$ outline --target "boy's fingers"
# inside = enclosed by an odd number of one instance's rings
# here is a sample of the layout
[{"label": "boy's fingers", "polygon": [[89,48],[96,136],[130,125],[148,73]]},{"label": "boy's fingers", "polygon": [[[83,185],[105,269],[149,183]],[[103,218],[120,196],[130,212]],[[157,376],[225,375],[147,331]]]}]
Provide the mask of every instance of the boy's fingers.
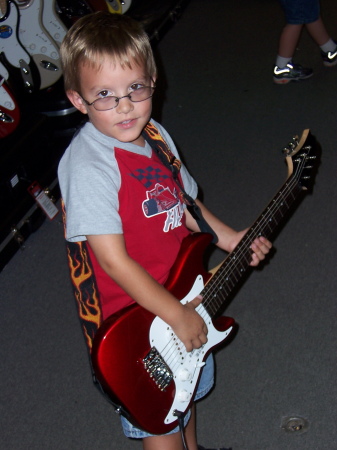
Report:
[{"label": "boy's fingers", "polygon": [[195,309],[202,301],[203,297],[200,295],[196,296],[191,302],[188,303],[191,304]]}]

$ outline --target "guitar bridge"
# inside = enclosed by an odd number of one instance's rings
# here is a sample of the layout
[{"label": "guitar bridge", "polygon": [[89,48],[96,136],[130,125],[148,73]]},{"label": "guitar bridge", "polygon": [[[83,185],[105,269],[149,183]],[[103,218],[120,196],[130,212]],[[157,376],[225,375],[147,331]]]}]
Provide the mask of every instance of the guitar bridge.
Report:
[{"label": "guitar bridge", "polygon": [[143,363],[145,368],[160,390],[164,391],[171,381],[173,377],[173,375],[171,371],[160,354],[155,347],[152,347],[150,351],[147,355],[143,360]]}]

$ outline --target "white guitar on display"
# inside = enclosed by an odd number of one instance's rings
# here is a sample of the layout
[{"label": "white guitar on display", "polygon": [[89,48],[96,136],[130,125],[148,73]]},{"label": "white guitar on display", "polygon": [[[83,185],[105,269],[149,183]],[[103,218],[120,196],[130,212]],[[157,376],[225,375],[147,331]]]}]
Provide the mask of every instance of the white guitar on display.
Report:
[{"label": "white guitar on display", "polygon": [[58,46],[60,46],[67,32],[67,28],[60,18],[56,10],[56,0],[44,0],[43,3],[42,22],[44,27],[52,38],[56,42]]},{"label": "white guitar on display", "polygon": [[18,37],[17,29],[20,18],[17,5],[12,0],[0,0],[0,10],[1,14],[0,19],[0,28],[1,32],[0,47],[1,61],[6,68],[7,76],[1,72],[1,74],[6,80],[9,78],[13,79],[13,77],[22,82],[25,92],[31,93],[38,89],[40,81],[34,74],[34,70],[36,70],[35,64],[30,55],[25,49]]},{"label": "white guitar on display", "polygon": [[28,52],[32,57],[39,71],[41,80],[40,89],[46,88],[52,85],[58,81],[62,75],[59,49],[57,45],[44,27],[42,22],[43,0],[27,0],[18,2],[20,14],[19,29],[19,36],[20,40]]}]

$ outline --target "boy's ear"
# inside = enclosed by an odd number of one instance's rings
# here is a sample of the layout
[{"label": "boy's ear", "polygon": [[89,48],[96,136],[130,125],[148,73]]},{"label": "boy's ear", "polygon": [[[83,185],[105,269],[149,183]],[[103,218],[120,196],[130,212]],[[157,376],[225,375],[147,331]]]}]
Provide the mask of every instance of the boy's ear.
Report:
[{"label": "boy's ear", "polygon": [[69,90],[65,92],[69,100],[78,110],[84,114],[87,114],[87,108],[82,98],[76,91],[72,90]]}]

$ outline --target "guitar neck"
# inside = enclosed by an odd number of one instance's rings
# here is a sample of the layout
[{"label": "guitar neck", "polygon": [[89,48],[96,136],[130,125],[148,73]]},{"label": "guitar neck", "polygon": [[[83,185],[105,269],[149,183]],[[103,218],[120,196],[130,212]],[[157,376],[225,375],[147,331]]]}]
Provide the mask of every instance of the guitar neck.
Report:
[{"label": "guitar neck", "polygon": [[247,232],[237,246],[228,256],[219,267],[202,292],[203,300],[202,304],[212,318],[218,313],[249,267],[251,262],[252,256],[251,244],[257,237],[263,236],[269,239],[286,216],[291,207],[304,189],[294,177],[290,177],[280,190],[271,201],[259,217]]}]

